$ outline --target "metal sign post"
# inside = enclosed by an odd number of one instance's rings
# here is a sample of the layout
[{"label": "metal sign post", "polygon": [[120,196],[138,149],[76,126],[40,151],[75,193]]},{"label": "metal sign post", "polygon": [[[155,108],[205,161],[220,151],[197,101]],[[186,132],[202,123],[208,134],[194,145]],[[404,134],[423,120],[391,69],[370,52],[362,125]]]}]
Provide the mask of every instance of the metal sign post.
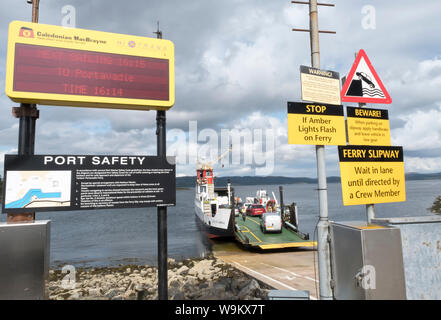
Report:
[{"label": "metal sign post", "polygon": [[[328,239],[329,233],[328,206],[326,173],[325,148],[323,145],[317,145],[316,148],[317,168],[318,182],[319,208],[319,222],[317,227],[318,237],[318,257],[320,298],[325,300],[332,299],[332,290],[330,284],[331,277],[330,262],[330,255]],[[311,59],[312,67],[320,69],[320,59],[319,38],[318,19],[317,0],[310,0],[309,4],[310,14],[310,30],[311,52]]]},{"label": "metal sign post", "polygon": [[[158,223],[157,227],[158,239],[158,300],[168,300],[168,276],[167,261],[168,255],[167,248],[168,250],[167,237],[167,207],[157,207],[157,217]],[[158,110],[156,119],[157,127],[157,155],[166,159],[166,112]],[[162,33],[159,29],[159,21],[158,23],[158,29],[155,33],[158,39],[162,39]]]},{"label": "metal sign post", "polygon": [[[374,204],[367,204],[366,207],[366,211],[367,223],[370,224],[373,218],[374,219],[375,219],[375,215]],[[366,103],[358,103],[358,104],[360,108],[365,107],[366,107]]]},{"label": "metal sign post", "polygon": [[[39,111],[37,108],[36,104],[21,103],[19,108],[15,107],[12,108],[12,113],[14,117],[19,118],[19,126],[18,149],[18,155],[33,155],[35,148],[35,132],[36,120],[39,116]],[[31,222],[35,221],[35,212],[28,212],[30,213],[7,214],[7,223]],[[28,1],[28,3],[32,3],[32,23],[38,23],[39,9],[39,0]]]},{"label": "metal sign post", "polygon": [[[325,149],[324,145],[316,145],[317,172],[318,180],[319,214],[319,222],[317,226],[318,234],[318,259],[319,277],[320,299],[329,300],[333,298],[331,283],[331,273],[329,239],[328,201],[327,196],[326,166],[325,157]],[[309,30],[301,29],[291,29],[294,31],[300,31],[309,32],[310,36],[311,56],[311,64],[313,68],[320,69],[320,60],[319,33],[336,33],[332,31],[321,31],[318,27],[318,5],[331,6],[335,6],[332,4],[327,4],[317,3],[317,0],[309,0],[310,27]],[[303,4],[308,4],[308,2],[300,1],[291,1],[292,3]]]}]

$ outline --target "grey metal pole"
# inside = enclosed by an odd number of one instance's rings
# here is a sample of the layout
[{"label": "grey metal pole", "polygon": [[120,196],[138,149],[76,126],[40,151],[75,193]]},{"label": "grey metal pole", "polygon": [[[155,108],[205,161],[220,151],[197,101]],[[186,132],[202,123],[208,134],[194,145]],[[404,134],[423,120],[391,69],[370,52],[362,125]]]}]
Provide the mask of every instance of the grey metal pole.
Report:
[{"label": "grey metal pole", "polygon": [[[366,211],[367,223],[370,224],[372,220],[373,218],[374,220],[375,216],[374,204],[367,204],[366,207]],[[359,103],[359,107],[361,108],[366,106],[366,104],[364,103]]]},{"label": "grey metal pole", "polygon": [[[370,224],[372,220],[373,218],[374,220],[375,216],[374,204],[367,204],[366,207],[366,211],[367,223]],[[358,103],[359,107],[361,108],[366,107],[366,103]],[[357,51],[355,54],[355,59],[357,56]]]},{"label": "grey metal pole", "polygon": [[[158,207],[157,210],[158,255],[158,300],[168,300],[168,267],[167,263],[168,258],[167,227],[167,207]],[[157,125],[157,155],[166,159],[166,112],[158,110],[156,119]],[[162,33],[159,29],[159,21],[158,23],[158,29],[155,33],[158,39],[162,39]]]},{"label": "grey metal pole", "polygon": [[283,192],[283,186],[279,186],[279,190],[280,200],[281,217],[283,218],[283,213],[284,213],[283,209],[284,205]]},{"label": "grey metal pole", "polygon": [[[157,211],[158,255],[158,300],[168,300],[168,271],[167,260],[168,256],[167,232],[167,207],[158,207]],[[157,111],[157,155],[166,158],[166,118],[165,111]]]},{"label": "grey metal pole", "polygon": [[[325,300],[329,300],[333,298],[331,286],[331,275],[330,256],[329,241],[328,243],[329,233],[328,206],[327,193],[326,168],[325,157],[325,147],[322,145],[317,145],[316,150],[318,185],[319,209],[319,222],[317,227],[318,237],[318,261],[319,277],[320,299]],[[310,34],[311,56],[312,68],[320,68],[320,59],[319,36],[318,21],[317,0],[309,0],[310,18]]]},{"label": "grey metal pole", "polygon": [[[34,155],[35,145],[35,134],[36,120],[38,117],[39,112],[37,108],[36,104],[21,103],[19,108],[13,107],[13,115],[19,118],[19,126],[18,149],[18,155]],[[30,222],[35,221],[35,212],[26,212],[28,213],[11,214],[7,213],[7,223]],[[39,11],[39,0],[33,0],[26,3],[32,4],[32,22],[38,23]]]}]

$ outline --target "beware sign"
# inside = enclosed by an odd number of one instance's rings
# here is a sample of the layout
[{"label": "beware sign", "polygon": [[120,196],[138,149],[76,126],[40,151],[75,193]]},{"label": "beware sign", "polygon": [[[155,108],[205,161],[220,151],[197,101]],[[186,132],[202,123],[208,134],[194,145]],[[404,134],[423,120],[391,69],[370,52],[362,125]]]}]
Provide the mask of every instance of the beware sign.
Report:
[{"label": "beware sign", "polygon": [[393,102],[390,96],[379,77],[372,65],[364,50],[361,49],[358,54],[345,82],[341,92],[341,100],[344,102],[373,103],[378,103],[389,104]]},{"label": "beware sign", "polygon": [[345,123],[342,105],[319,104],[292,102],[288,102],[288,144],[295,144],[320,145],[346,145]]},{"label": "beware sign", "polygon": [[388,110],[364,108],[351,107],[347,106],[347,119],[348,141],[350,145],[357,145],[390,146],[391,144],[389,119],[388,118]]},{"label": "beware sign", "polygon": [[373,204],[378,203],[399,202],[406,201],[405,186],[405,180],[403,156],[403,151],[402,147],[356,146],[338,146],[343,202],[345,206],[350,205]]}]

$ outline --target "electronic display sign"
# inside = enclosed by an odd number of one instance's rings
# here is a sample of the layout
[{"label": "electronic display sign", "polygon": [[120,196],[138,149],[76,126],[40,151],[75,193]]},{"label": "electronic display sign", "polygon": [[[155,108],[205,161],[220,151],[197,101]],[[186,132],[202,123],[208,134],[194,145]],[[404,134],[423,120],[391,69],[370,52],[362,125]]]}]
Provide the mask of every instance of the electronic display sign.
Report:
[{"label": "electronic display sign", "polygon": [[94,107],[147,110],[166,110],[174,105],[174,44],[170,41],[166,40],[125,35],[17,21],[10,23],[9,33],[6,84],[6,93],[15,102],[86,107]]}]

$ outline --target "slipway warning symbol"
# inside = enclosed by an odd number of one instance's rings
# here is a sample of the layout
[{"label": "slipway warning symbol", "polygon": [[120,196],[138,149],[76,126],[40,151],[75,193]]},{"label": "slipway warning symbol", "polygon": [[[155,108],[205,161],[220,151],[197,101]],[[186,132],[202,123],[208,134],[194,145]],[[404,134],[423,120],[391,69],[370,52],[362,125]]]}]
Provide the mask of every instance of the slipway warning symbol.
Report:
[{"label": "slipway warning symbol", "polygon": [[381,81],[366,54],[364,50],[360,50],[345,82],[342,89],[341,96],[341,100],[345,102],[377,103],[389,104],[392,103],[392,99]]}]

